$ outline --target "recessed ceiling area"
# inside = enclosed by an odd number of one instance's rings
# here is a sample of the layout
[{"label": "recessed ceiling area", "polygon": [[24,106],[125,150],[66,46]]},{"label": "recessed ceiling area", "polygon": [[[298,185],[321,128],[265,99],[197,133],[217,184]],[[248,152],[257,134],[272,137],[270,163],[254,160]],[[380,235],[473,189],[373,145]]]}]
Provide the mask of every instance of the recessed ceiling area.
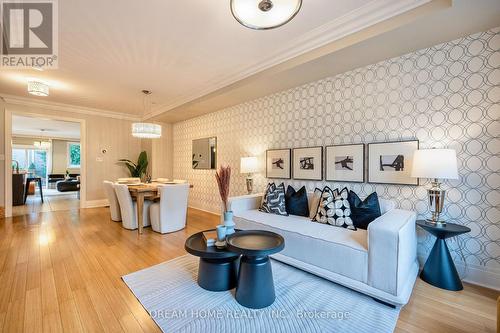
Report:
[{"label": "recessed ceiling area", "polygon": [[41,118],[15,115],[12,116],[12,135],[36,137],[37,138],[49,138],[72,139],[80,139],[80,123],[76,122],[70,122],[45,118]]},{"label": "recessed ceiling area", "polygon": [[359,38],[354,34],[315,50],[281,63],[181,106],[154,116],[152,120],[164,122],[175,122],[195,117],[301,85],[371,64],[472,34],[500,26],[500,1],[496,0],[453,0],[453,7],[449,1],[435,1],[429,3],[425,13],[419,13],[404,24],[399,25],[384,21],[360,33],[364,36]]},{"label": "recessed ceiling area", "polygon": [[432,0],[324,0],[304,1],[301,10],[291,22],[277,29],[262,31],[251,30],[238,23],[231,14],[228,0],[209,1],[195,0],[172,1],[154,0],[144,2],[128,0],[117,2],[93,0],[59,1],[59,69],[46,71],[0,69],[0,94],[27,97],[26,80],[30,77],[42,79],[50,85],[50,96],[35,99],[142,116],[144,112],[141,90],[148,89],[154,91],[146,114],[158,114],[175,108],[317,47],[423,5]]}]

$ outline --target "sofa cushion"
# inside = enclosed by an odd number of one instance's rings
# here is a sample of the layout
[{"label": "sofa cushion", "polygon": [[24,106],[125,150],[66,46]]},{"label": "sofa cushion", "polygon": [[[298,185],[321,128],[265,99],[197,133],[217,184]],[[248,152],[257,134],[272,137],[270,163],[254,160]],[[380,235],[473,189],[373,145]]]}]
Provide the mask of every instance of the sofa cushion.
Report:
[{"label": "sofa cushion", "polygon": [[348,191],[346,187],[340,191],[336,190],[332,191],[327,185],[323,191],[316,216],[313,221],[334,226],[345,228],[352,230],[356,230],[351,217],[350,205],[347,199],[348,197]]},{"label": "sofa cushion", "polygon": [[351,216],[355,227],[363,229],[367,229],[370,222],[381,216],[380,207],[377,193],[375,192],[372,193],[362,201],[355,192],[351,190],[349,193],[348,200],[350,205],[351,211]]},{"label": "sofa cushion", "polygon": [[292,186],[288,185],[285,197],[286,210],[288,214],[309,217],[309,212],[308,199],[306,189],[304,185],[298,190],[300,191],[296,191]]},{"label": "sofa cushion", "polygon": [[265,199],[260,209],[262,212],[274,214],[287,216],[285,201],[285,190],[283,182],[277,186],[274,183],[269,185],[267,191],[265,195]]},{"label": "sofa cushion", "polygon": [[309,218],[312,219],[316,216],[319,204],[321,198],[322,190],[318,188],[315,188],[314,192],[310,193],[308,193],[309,209]]},{"label": "sofa cushion", "polygon": [[255,209],[239,212],[234,218],[237,228],[245,230],[266,230],[275,232],[285,237],[285,249],[279,253],[365,283],[367,279],[367,264],[368,260],[367,231],[363,230],[352,231],[342,228],[332,228],[331,226],[318,223],[311,223],[308,218],[293,215],[285,216],[266,214]]}]

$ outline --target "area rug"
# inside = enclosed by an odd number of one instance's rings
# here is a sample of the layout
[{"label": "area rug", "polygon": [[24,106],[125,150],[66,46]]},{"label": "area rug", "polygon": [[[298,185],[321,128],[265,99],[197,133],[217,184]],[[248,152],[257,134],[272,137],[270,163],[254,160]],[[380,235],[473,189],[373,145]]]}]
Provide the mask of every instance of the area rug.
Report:
[{"label": "area rug", "polygon": [[128,286],[163,332],[195,332],[212,333],[237,332],[241,333],[260,332],[341,332],[354,333],[393,332],[399,315],[399,310],[380,304],[369,297],[313,275],[274,260],[272,262],[276,294],[276,301],[268,308],[256,310],[246,308],[238,304],[234,297],[234,291],[218,292],[206,291],[197,285],[198,258],[186,255],[124,276],[123,280]]}]

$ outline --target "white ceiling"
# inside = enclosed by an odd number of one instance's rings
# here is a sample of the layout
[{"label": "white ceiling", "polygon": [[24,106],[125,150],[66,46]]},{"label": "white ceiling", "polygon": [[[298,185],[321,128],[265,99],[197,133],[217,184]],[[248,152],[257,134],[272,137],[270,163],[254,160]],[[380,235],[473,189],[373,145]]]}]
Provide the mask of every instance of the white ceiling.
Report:
[{"label": "white ceiling", "polygon": [[158,115],[314,48],[345,36],[423,4],[431,0],[305,0],[299,14],[288,24],[278,29],[266,31],[255,31],[243,27],[232,18],[229,8],[229,0],[151,0],[146,2],[133,0],[110,1],[94,0],[59,1],[59,69],[41,72],[30,70],[12,70],[0,69],[0,94],[29,97],[26,91],[26,78],[39,77],[51,83],[51,96],[38,99],[48,101],[143,116],[142,88],[153,91],[151,108],[146,111],[147,115]]},{"label": "white ceiling", "polygon": [[78,139],[80,138],[80,123],[75,122],[71,122],[42,118],[29,117],[25,116],[13,115],[12,118],[12,135],[39,137],[48,138],[55,138]]}]

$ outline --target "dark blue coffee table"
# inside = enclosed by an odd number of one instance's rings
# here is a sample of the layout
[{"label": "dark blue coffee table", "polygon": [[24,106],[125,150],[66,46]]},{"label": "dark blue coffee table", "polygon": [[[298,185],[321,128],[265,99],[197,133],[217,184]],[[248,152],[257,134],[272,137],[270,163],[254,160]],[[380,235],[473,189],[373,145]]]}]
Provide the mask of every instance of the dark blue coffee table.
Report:
[{"label": "dark blue coffee table", "polygon": [[[226,249],[219,249],[214,246],[207,247],[203,239],[203,231],[192,235],[185,241],[185,250],[189,253],[200,258],[198,274],[198,283],[200,287],[210,291],[225,291],[235,288],[237,279],[238,260],[240,255],[232,252]],[[209,232],[214,230],[205,230]]]},{"label": "dark blue coffee table", "polygon": [[246,307],[257,309],[269,306],[275,301],[275,291],[271,263],[268,256],[282,250],[285,245],[284,238],[278,234],[269,231],[253,230],[246,231],[240,231],[227,237],[227,247],[230,252],[241,254],[240,265],[236,290],[236,299],[238,303]]}]

